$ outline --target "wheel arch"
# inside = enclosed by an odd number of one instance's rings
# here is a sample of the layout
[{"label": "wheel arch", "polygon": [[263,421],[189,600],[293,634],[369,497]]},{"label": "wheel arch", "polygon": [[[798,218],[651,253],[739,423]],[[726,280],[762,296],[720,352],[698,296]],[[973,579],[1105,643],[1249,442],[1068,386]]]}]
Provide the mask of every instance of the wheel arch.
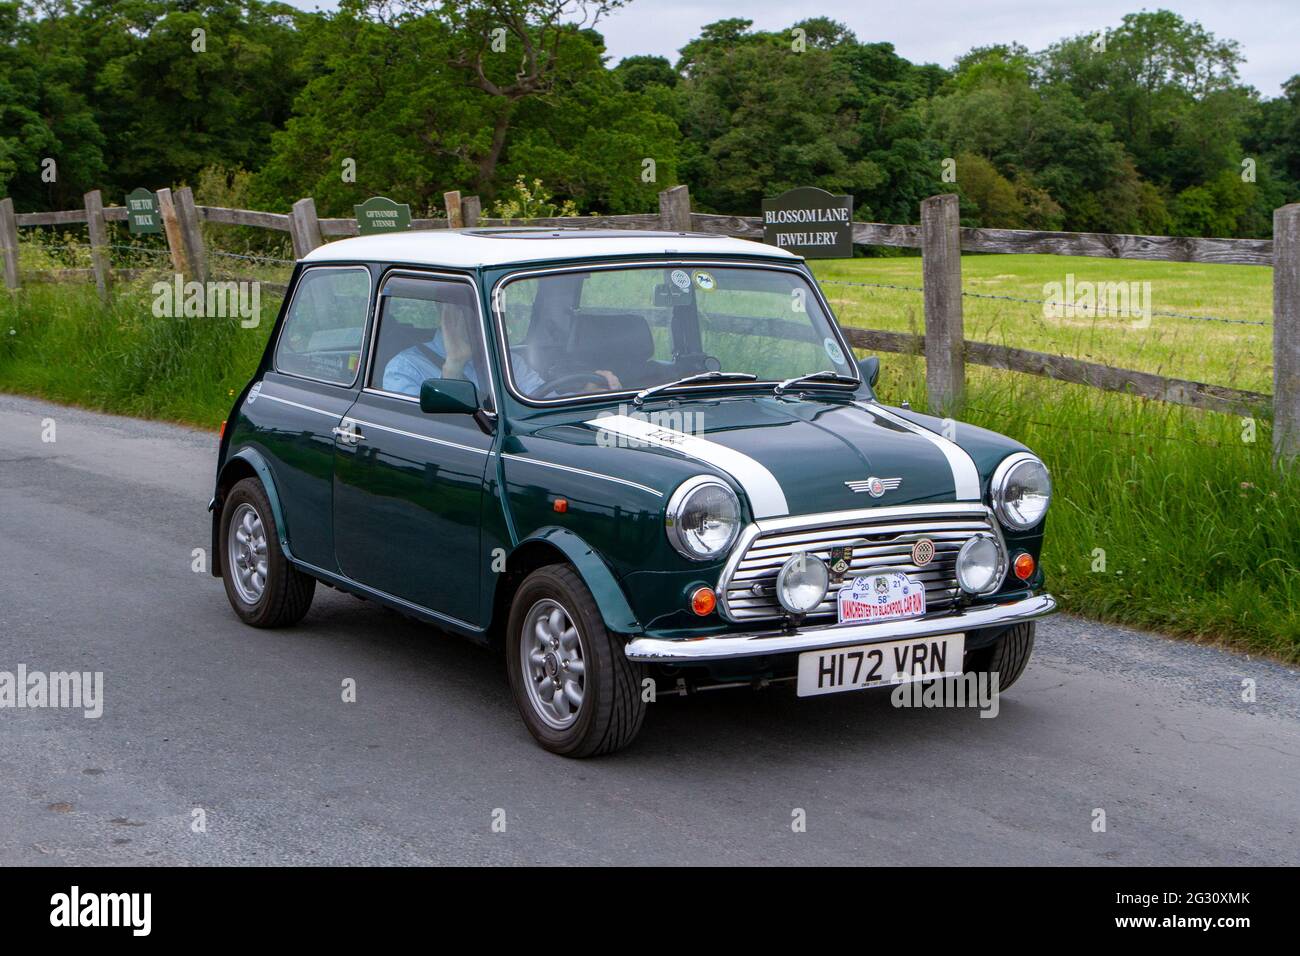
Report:
[{"label": "wheel arch", "polygon": [[292,560],[288,542],[287,531],[279,496],[269,464],[261,453],[252,448],[244,448],[229,457],[219,473],[212,505],[212,516],[211,573],[216,577],[222,577],[222,556],[220,546],[220,522],[226,495],[233,486],[245,478],[254,477],[259,479],[270,502],[279,542],[287,557]]},{"label": "wheel arch", "polygon": [[575,533],[567,529],[553,527],[540,530],[523,541],[507,556],[505,572],[494,575],[495,583],[491,601],[492,616],[490,628],[494,641],[503,636],[513,597],[522,582],[533,571],[546,565],[566,564],[574,569],[594,598],[606,628],[614,634],[639,634],[641,628],[619,583],[601,556]]}]

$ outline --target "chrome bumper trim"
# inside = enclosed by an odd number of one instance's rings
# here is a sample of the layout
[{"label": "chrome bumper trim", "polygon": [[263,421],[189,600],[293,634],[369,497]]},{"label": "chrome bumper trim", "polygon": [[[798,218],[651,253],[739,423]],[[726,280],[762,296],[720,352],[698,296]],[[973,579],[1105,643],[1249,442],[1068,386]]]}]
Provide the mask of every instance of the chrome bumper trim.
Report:
[{"label": "chrome bumper trim", "polygon": [[650,638],[637,638],[627,643],[626,654],[630,660],[649,663],[659,662],[684,664],[785,654],[859,644],[960,633],[1030,621],[1053,613],[1058,605],[1050,594],[1040,594],[1005,603],[975,607],[959,612],[929,617],[872,624],[842,624],[808,628],[791,634],[769,631],[764,633],[734,634],[673,640]]}]

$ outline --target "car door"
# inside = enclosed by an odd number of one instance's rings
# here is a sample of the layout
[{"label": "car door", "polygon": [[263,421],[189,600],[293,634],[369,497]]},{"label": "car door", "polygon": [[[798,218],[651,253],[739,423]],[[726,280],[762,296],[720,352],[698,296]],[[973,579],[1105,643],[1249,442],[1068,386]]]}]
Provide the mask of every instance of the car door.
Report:
[{"label": "car door", "polygon": [[492,453],[493,436],[484,430],[485,415],[422,413],[418,398],[420,383],[427,378],[461,378],[474,382],[485,408],[491,401],[491,372],[487,363],[483,323],[476,286],[468,277],[393,270],[384,277],[378,298],[375,334],[364,386],[342,422],[343,432],[335,443],[334,519],[336,555],[344,574],[365,585],[472,628],[480,625],[480,513],[485,473]]},{"label": "car door", "polygon": [[335,430],[358,393],[371,286],[370,271],[364,267],[315,266],[304,269],[298,276],[279,335],[271,368],[249,393],[243,411],[253,429],[254,442],[268,458],[280,499],[290,550],[296,559],[330,571],[336,570],[332,530]]}]

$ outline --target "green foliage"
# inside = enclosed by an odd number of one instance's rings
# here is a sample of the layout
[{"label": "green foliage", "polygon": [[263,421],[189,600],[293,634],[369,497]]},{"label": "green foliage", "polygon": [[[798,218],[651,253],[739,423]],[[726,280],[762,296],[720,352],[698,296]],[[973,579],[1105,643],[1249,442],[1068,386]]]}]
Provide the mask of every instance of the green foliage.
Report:
[{"label": "green foliage", "polygon": [[496,218],[509,219],[549,218],[558,216],[569,217],[578,215],[576,207],[570,199],[558,206],[550,201],[553,197],[540,179],[536,179],[529,185],[521,175],[515,182],[511,191],[505,194],[494,203],[493,214]]}]

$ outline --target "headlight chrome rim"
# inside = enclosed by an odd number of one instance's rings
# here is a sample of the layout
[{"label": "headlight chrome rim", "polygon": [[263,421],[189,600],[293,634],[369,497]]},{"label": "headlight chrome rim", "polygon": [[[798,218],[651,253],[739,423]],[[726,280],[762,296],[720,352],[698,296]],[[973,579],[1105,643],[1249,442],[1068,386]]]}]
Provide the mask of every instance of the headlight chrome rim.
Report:
[{"label": "headlight chrome rim", "polygon": [[[1002,461],[995,470],[990,483],[990,495],[992,508],[1001,523],[1009,529],[1019,532],[1028,531],[1042,524],[1050,507],[1053,495],[1053,490],[1050,472],[1038,457],[1028,452],[1021,452],[1009,456]],[[1036,520],[1027,523],[1017,520],[1012,514],[1005,501],[1005,492],[1011,478],[1016,471],[1027,465],[1041,467],[1047,486],[1047,503],[1042,513]]]},{"label": "headlight chrome rim", "polygon": [[[824,601],[829,589],[829,570],[824,562],[816,555],[806,552],[798,552],[786,560],[777,575],[776,588],[776,597],[780,606],[790,614],[802,616],[813,612]],[[814,576],[820,577],[820,585],[817,589],[817,599],[805,608],[794,608],[786,597],[786,586],[790,575],[796,571],[805,572],[809,569],[813,569]]]},{"label": "headlight chrome rim", "polygon": [[[665,531],[670,542],[676,551],[692,561],[711,561],[723,556],[731,549],[740,533],[742,524],[742,518],[739,500],[732,488],[720,479],[709,475],[699,475],[682,482],[670,498],[665,511]],[[707,487],[716,487],[729,496],[734,505],[735,519],[725,542],[717,548],[707,552],[698,551],[691,547],[681,519],[692,496]]]},{"label": "headlight chrome rim", "polygon": [[[985,532],[979,532],[967,540],[959,550],[954,569],[958,586],[963,592],[973,595],[985,595],[995,592],[1006,577],[1008,569],[1006,549],[995,535]],[[994,570],[985,586],[978,589],[968,586],[963,569],[965,559],[978,543],[986,540],[993,546],[995,554]]]}]

